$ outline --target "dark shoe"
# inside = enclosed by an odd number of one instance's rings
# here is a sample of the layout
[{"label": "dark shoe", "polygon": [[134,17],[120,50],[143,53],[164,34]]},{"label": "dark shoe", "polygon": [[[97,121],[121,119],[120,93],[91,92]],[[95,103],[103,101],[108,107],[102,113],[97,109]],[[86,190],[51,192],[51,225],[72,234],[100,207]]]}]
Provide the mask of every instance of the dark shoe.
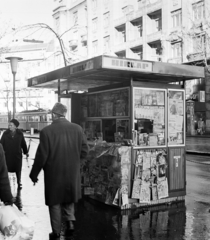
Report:
[{"label": "dark shoe", "polygon": [[60,240],[60,234],[54,233],[50,233],[49,236],[49,240]]},{"label": "dark shoe", "polygon": [[66,227],[65,236],[71,236],[75,229],[74,225],[74,221],[67,221],[66,223]]}]

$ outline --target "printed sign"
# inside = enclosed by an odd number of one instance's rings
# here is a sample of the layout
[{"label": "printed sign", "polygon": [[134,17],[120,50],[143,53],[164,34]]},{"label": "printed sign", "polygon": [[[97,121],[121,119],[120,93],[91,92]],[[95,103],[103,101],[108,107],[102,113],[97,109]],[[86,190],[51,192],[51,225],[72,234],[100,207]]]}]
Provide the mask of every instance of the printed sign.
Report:
[{"label": "printed sign", "polygon": [[152,72],[152,62],[140,61],[136,60],[132,60],[120,59],[104,57],[103,60],[103,68],[108,68],[120,70],[138,71],[139,72]]},{"label": "printed sign", "polygon": [[70,67],[70,74],[80,72],[89,70],[93,69],[94,65],[94,64],[92,60],[88,60],[88,61],[81,63],[76,64]]}]

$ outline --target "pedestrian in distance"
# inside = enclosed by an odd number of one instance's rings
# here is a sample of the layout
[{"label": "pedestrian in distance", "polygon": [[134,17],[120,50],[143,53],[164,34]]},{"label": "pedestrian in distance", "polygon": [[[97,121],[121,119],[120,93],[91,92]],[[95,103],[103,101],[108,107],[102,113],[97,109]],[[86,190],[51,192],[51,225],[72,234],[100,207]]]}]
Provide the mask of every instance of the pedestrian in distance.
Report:
[{"label": "pedestrian in distance", "polygon": [[25,154],[27,158],[29,156],[25,139],[23,133],[19,128],[18,130],[19,122],[17,119],[12,119],[9,123],[9,127],[2,135],[0,142],[2,145],[5,153],[6,161],[8,172],[14,172],[16,173],[18,189],[22,189],[21,179],[22,163],[22,158],[23,154]]},{"label": "pedestrian in distance", "polygon": [[67,111],[66,106],[60,103],[56,103],[52,109],[52,124],[42,129],[40,133],[40,142],[38,146],[31,172],[30,177],[34,184],[38,181],[38,176],[41,170],[44,169],[45,198],[45,202],[49,209],[52,231],[50,234],[50,240],[55,240],[60,239],[62,220],[63,218],[66,223],[65,237],[71,236],[74,230],[76,218],[75,217],[75,205],[81,197],[81,186],[80,165],[80,161],[86,157],[88,153],[88,148],[87,141],[82,128],[78,125],[70,122],[65,118]]},{"label": "pedestrian in distance", "polygon": [[10,185],[6,163],[4,151],[2,146],[0,143],[0,200],[6,205],[12,205],[14,200],[12,195]]}]

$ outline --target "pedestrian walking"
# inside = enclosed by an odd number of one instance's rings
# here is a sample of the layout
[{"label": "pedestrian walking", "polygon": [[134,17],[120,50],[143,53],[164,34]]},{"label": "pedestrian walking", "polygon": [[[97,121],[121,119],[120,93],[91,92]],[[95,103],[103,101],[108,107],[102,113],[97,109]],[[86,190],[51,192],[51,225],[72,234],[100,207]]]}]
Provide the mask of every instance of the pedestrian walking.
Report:
[{"label": "pedestrian walking", "polygon": [[6,163],[4,152],[2,145],[0,143],[0,200],[6,204],[4,205],[9,205],[13,204],[13,197],[11,191],[7,168]]},{"label": "pedestrian walking", "polygon": [[3,134],[1,138],[0,142],[2,145],[5,153],[6,161],[8,172],[14,172],[16,173],[18,189],[22,188],[21,180],[22,162],[22,155],[25,154],[27,158],[29,156],[28,153],[26,142],[22,131],[18,129],[19,123],[17,119],[12,119],[9,123],[9,127]]},{"label": "pedestrian walking", "polygon": [[65,235],[70,236],[74,230],[75,218],[74,209],[75,205],[81,197],[80,160],[88,155],[88,147],[85,135],[82,129],[79,125],[70,122],[65,118],[67,111],[66,106],[60,103],[56,103],[52,110],[52,124],[42,129],[40,133],[40,142],[35,157],[34,163],[30,175],[31,180],[35,183],[38,181],[38,176],[41,170],[44,169],[45,198],[45,202],[49,209],[52,231],[50,234],[50,240],[55,240],[60,239],[62,220],[62,216],[66,223],[66,228]]}]

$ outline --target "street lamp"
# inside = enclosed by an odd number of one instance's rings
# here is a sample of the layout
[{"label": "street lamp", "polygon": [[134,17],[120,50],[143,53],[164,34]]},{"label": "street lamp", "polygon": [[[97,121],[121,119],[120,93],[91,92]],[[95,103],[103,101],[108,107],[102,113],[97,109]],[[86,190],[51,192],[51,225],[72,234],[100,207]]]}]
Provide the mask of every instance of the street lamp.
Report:
[{"label": "street lamp", "polygon": [[15,76],[17,72],[17,70],[18,60],[22,60],[22,58],[18,57],[8,57],[5,59],[10,60],[11,69],[13,76],[13,118],[15,118],[16,108],[16,103],[15,88]]}]

